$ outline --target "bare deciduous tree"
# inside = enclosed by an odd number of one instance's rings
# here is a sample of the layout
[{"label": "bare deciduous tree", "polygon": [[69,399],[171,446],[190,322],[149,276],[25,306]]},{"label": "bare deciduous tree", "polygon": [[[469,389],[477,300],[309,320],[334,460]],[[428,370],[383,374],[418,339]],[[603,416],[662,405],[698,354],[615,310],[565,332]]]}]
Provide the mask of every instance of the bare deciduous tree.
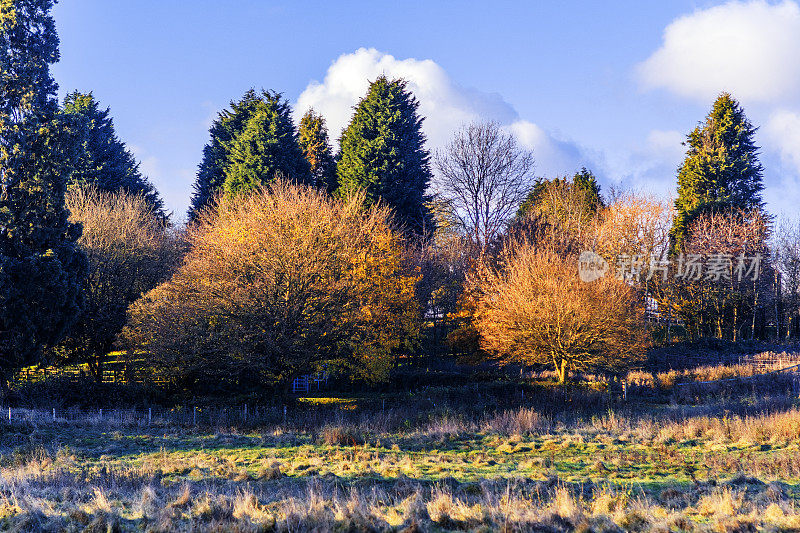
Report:
[{"label": "bare deciduous tree", "polygon": [[785,314],[786,338],[790,338],[800,332],[798,328],[798,320],[800,316],[800,220],[784,221],[777,226],[772,245],[772,256],[775,266],[781,275],[783,283],[783,293]]},{"label": "bare deciduous tree", "polygon": [[614,263],[620,255],[641,256],[646,262],[651,258],[665,258],[669,248],[669,232],[672,222],[672,212],[667,204],[652,196],[629,193],[621,194],[617,193],[615,199],[604,209],[596,230],[596,251]]},{"label": "bare deciduous tree", "polygon": [[530,190],[533,178],[534,159],[532,153],[520,147],[511,133],[504,132],[495,122],[469,124],[458,132],[446,148],[436,154],[435,163],[438,175],[434,182],[440,196],[450,207],[466,234],[476,246],[483,247],[502,231]]},{"label": "bare deciduous tree", "polygon": [[[728,211],[702,213],[689,226],[686,239],[679,250],[687,265],[692,256],[702,263],[702,275],[690,275],[691,268],[683,267],[683,275],[677,275],[657,288],[659,306],[669,309],[683,321],[688,334],[693,338],[709,336],[737,341],[747,335],[755,337],[757,311],[773,299],[775,277],[766,245],[770,232],[770,219],[760,210],[733,209]],[[713,275],[709,271],[712,267],[720,269],[720,275]],[[775,309],[775,323],[779,326],[780,320]],[[748,270],[758,267],[752,273]]]},{"label": "bare deciduous tree", "polygon": [[164,223],[161,213],[142,195],[102,192],[90,185],[71,190],[66,196],[66,204],[71,213],[71,221],[82,224],[83,232],[78,242],[89,258],[89,273],[83,289],[85,308],[79,320],[65,340],[52,350],[58,363],[86,362],[95,379],[102,379],[102,359],[110,352],[118,334],[125,324],[127,307],[143,294],[165,280],[173,270],[180,255],[179,242],[171,228]]}]

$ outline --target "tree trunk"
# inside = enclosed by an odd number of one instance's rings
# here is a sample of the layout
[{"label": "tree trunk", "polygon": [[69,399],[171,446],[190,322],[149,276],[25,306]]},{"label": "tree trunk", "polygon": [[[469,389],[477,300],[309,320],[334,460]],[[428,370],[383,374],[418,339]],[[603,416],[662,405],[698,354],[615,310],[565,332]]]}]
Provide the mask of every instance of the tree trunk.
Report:
[{"label": "tree trunk", "polygon": [[775,338],[776,342],[780,341],[781,334],[780,333],[782,328],[781,325],[780,315],[781,295],[781,276],[779,272],[776,272],[775,277],[775,323],[776,327],[775,334]]},{"label": "tree trunk", "polygon": [[96,383],[102,383],[103,374],[102,367],[102,363],[99,357],[96,356],[89,359],[88,364],[89,370]]},{"label": "tree trunk", "polygon": [[564,358],[560,362],[556,361],[556,368],[558,380],[559,384],[564,384],[566,381],[568,373],[567,366],[567,362]]}]

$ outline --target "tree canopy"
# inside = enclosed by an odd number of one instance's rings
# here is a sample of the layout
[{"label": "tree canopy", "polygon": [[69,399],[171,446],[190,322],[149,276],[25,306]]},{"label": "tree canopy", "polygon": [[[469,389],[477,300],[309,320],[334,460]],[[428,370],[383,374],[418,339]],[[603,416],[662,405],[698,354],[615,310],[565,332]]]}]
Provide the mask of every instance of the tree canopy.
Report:
[{"label": "tree canopy", "polygon": [[368,203],[372,204],[380,200],[393,209],[398,221],[410,231],[420,235],[431,230],[432,218],[426,205],[429,199],[426,195],[426,190],[431,179],[430,155],[425,146],[425,136],[421,129],[423,118],[418,115],[419,103],[407,88],[407,81],[400,79],[390,80],[382,75],[371,83],[367,93],[358,103],[350,123],[343,133],[340,142],[340,153],[337,169],[340,196],[350,194],[357,190],[363,190]]},{"label": "tree canopy", "polygon": [[310,179],[308,165],[297,143],[297,138],[288,103],[277,93],[263,90],[258,92],[250,88],[240,101],[231,102],[230,108],[220,112],[210,128],[210,141],[203,149],[203,157],[199,166],[188,216],[193,220],[224,190],[235,191],[272,180],[277,173],[301,183],[307,183]]},{"label": "tree canopy", "polygon": [[161,218],[166,218],[163,202],[154,186],[141,174],[138,163],[132,153],[116,135],[109,108],[102,109],[92,93],[82,93],[75,91],[66,95],[62,108],[62,114],[77,119],[77,145],[69,187],[91,185],[101,191],[110,192],[126,192],[134,195],[141,194]]},{"label": "tree canopy", "polygon": [[302,373],[311,373],[328,365],[328,370],[346,371],[347,376],[374,381],[384,379],[393,363],[392,354],[414,333],[419,314],[413,291],[418,277],[407,271],[402,258],[402,240],[390,224],[388,207],[363,208],[363,193],[339,201],[321,190],[280,180],[235,197],[223,197],[217,207],[204,213],[190,231],[188,256],[171,280],[151,291],[132,307],[125,337],[133,354],[146,353],[150,369],[179,386],[219,389],[270,386]]},{"label": "tree canopy", "polygon": [[517,213],[517,217],[523,217],[530,213],[537,212],[541,213],[551,212],[556,208],[552,203],[552,193],[554,189],[560,189],[563,193],[574,194],[580,198],[580,203],[587,213],[596,213],[605,206],[597,180],[592,172],[583,167],[570,178],[563,177],[550,180],[543,178],[536,178],[532,188],[520,206]]},{"label": "tree canopy", "polygon": [[646,340],[641,309],[635,296],[635,289],[611,275],[589,283],[582,281],[576,273],[577,258],[529,243],[513,243],[503,251],[502,267],[484,265],[475,278],[478,295],[475,313],[475,323],[482,348],[505,362],[521,362],[527,364],[552,364],[560,382],[565,381],[570,372],[578,370],[595,370],[618,372],[641,357]]},{"label": "tree canopy", "polygon": [[679,245],[685,240],[692,221],[702,213],[733,209],[751,210],[763,206],[761,195],[763,187],[763,168],[758,158],[758,150],[754,137],[757,130],[749,121],[739,103],[729,93],[722,93],[716,100],[705,120],[689,133],[685,143],[688,147],[685,159],[678,171],[678,196],[675,202],[676,214],[672,231],[673,245]]},{"label": "tree canopy", "polygon": [[530,190],[533,180],[534,159],[533,153],[520,147],[512,134],[504,132],[497,123],[472,123],[460,130],[444,150],[437,152],[435,161],[438,174],[435,184],[439,199],[450,212],[474,246],[484,248],[501,233]]},{"label": "tree canopy", "polygon": [[310,109],[303,116],[300,121],[298,136],[300,146],[309,165],[314,185],[332,192],[337,188],[336,175],[336,167],[328,135],[328,131],[323,117]]},{"label": "tree canopy", "polygon": [[67,195],[66,204],[70,211],[71,220],[82,225],[83,232],[78,243],[88,256],[89,271],[83,287],[85,306],[78,321],[70,330],[69,334],[53,351],[56,361],[61,364],[86,362],[96,379],[102,378],[102,362],[112,348],[127,319],[126,313],[129,305],[167,278],[172,271],[178,257],[178,246],[171,229],[144,196],[123,191],[107,192],[90,185],[72,187]]},{"label": "tree canopy", "polygon": [[36,361],[43,346],[57,343],[76,319],[83,305],[80,288],[86,272],[86,258],[75,242],[80,237],[80,226],[70,222],[63,202],[75,148],[70,131],[74,123],[57,118],[58,103],[55,97],[57,86],[50,73],[49,66],[58,60],[58,39],[50,12],[53,0],[21,0],[0,3],[0,384],[4,386],[9,375],[23,365]]}]

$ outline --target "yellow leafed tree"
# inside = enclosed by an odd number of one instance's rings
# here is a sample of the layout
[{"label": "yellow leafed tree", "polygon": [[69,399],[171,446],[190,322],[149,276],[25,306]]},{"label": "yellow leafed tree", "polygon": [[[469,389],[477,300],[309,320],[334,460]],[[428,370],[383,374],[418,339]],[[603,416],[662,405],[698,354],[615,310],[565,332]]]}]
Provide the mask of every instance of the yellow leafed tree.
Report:
[{"label": "yellow leafed tree", "polygon": [[124,338],[133,352],[146,353],[153,370],[186,387],[201,385],[270,385],[326,366],[330,371],[342,370],[354,377],[369,380],[384,379],[393,362],[393,354],[417,334],[419,314],[414,292],[418,276],[406,267],[400,234],[393,228],[390,212],[384,207],[365,208],[360,194],[339,201],[320,191],[279,181],[243,197],[224,199],[215,208],[204,213],[189,231],[190,253],[173,279],[151,292],[132,307]]}]

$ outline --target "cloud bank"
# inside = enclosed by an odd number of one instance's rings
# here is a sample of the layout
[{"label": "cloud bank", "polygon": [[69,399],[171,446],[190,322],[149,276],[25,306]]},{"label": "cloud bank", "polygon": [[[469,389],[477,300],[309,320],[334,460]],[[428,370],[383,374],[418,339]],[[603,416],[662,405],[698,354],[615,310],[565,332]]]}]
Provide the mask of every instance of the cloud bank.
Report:
[{"label": "cloud bank", "polygon": [[574,173],[582,165],[591,166],[591,159],[580,146],[571,141],[557,138],[534,123],[520,118],[516,110],[499,95],[458,86],[441,66],[432,60],[400,59],[374,49],[361,48],[352,53],[342,55],[331,64],[322,82],[311,82],[296,101],[295,112],[298,118],[311,107],[325,117],[332,139],[337,139],[350,120],[355,104],[364,96],[371,81],[381,75],[408,80],[409,88],[420,102],[420,114],[424,116],[423,129],[428,139],[429,148],[436,149],[444,147],[459,128],[469,122],[491,120],[506,127],[515,134],[520,144],[534,151],[537,175],[552,176]]},{"label": "cloud bank", "polygon": [[707,102],[722,91],[728,91],[747,102],[778,102],[796,98],[800,89],[800,61],[796,60],[800,53],[800,8],[795,2],[786,0],[778,4],[770,4],[761,0],[750,2],[733,2],[692,13],[677,19],[665,28],[662,46],[638,67],[638,74],[641,82],[648,88],[663,88],[682,96]]},{"label": "cloud bank", "polygon": [[662,89],[679,96],[709,105],[720,92],[726,91],[747,105],[745,110],[753,123],[761,126],[756,138],[762,147],[762,161],[765,165],[764,196],[770,210],[796,217],[796,207],[800,200],[800,60],[800,5],[794,0],[771,3],[761,0],[746,2],[735,1],[689,14],[673,21],[665,29],[661,46],[636,68],[639,80],[646,89]]}]

